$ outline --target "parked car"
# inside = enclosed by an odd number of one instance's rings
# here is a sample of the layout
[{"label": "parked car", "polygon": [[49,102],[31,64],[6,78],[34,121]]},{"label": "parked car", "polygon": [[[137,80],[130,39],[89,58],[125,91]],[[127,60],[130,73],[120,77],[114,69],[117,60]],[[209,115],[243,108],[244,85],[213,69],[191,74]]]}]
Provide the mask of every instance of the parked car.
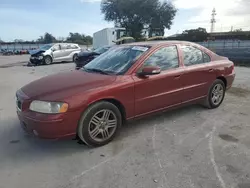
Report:
[{"label": "parked car", "polygon": [[57,43],[55,44],[47,44],[36,50],[29,51],[30,55],[31,55],[30,60],[31,63],[36,65],[43,64],[49,65],[50,64],[56,62],[72,61],[74,62],[77,56],[77,55],[81,50],[81,49],[78,44],[66,43]]},{"label": "parked car", "polygon": [[83,51],[79,53],[75,61],[76,67],[75,69],[77,70],[81,68],[87,64],[92,60],[102,54],[109,50],[112,47],[110,46],[105,46],[103,47],[95,49],[97,50],[89,51]]},{"label": "parked car", "polygon": [[220,106],[223,101],[225,95],[225,91],[231,87],[235,77],[234,64],[225,57],[222,57],[203,47],[194,43],[174,41],[152,41],[150,42],[132,43],[118,46],[97,57],[79,71],[67,72],[49,76],[42,78],[27,85],[18,90],[16,94],[17,100],[17,113],[23,127],[27,131],[39,137],[52,139],[76,136],[88,145],[93,146],[101,146],[107,144],[113,139],[120,127],[125,121],[145,116],[154,113],[191,103],[201,103],[208,108],[212,109]]}]

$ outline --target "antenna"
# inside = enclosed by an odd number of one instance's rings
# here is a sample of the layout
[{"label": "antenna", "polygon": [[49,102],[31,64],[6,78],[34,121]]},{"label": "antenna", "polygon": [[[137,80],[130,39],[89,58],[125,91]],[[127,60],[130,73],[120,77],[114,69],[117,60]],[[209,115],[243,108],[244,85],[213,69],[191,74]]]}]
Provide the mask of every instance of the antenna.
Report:
[{"label": "antenna", "polygon": [[211,31],[210,29],[211,33],[214,32],[216,20],[215,18],[216,14],[216,12],[215,7],[212,11],[211,25]]}]

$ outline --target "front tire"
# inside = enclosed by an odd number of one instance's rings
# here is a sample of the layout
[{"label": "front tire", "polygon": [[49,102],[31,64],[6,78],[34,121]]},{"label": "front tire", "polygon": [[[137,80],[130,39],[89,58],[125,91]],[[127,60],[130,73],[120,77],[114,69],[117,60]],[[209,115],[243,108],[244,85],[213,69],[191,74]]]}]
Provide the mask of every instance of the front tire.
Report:
[{"label": "front tire", "polygon": [[114,104],[104,101],[93,104],[89,107],[83,114],[79,122],[77,133],[80,139],[85,143],[90,146],[97,147],[105,145],[109,143],[115,136],[122,123],[122,118],[121,113],[117,107]]},{"label": "front tire", "polygon": [[50,65],[52,62],[52,58],[49,56],[45,56],[44,59],[44,64],[46,65]]},{"label": "front tire", "polygon": [[218,108],[220,106],[224,99],[225,93],[225,89],[226,91],[225,85],[223,81],[219,79],[216,79],[213,84],[212,84],[210,88],[207,96],[204,102],[204,106],[210,109]]}]

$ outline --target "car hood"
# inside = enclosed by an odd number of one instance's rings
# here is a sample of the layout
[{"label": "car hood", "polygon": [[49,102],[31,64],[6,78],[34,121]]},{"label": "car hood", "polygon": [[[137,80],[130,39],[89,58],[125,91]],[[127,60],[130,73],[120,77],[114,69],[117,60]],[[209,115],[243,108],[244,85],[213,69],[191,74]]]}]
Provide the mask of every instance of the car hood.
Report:
[{"label": "car hood", "polygon": [[34,55],[44,53],[46,51],[39,49],[35,50],[30,50],[29,53],[30,55]]},{"label": "car hood", "polygon": [[34,81],[20,89],[31,99],[42,100],[58,100],[66,98],[64,97],[69,97],[80,92],[85,92],[90,90],[97,89],[104,86],[107,86],[115,81],[116,76],[98,74],[96,73],[88,73],[81,70],[77,71],[74,71],[62,73],[57,74],[45,77],[38,80]]}]

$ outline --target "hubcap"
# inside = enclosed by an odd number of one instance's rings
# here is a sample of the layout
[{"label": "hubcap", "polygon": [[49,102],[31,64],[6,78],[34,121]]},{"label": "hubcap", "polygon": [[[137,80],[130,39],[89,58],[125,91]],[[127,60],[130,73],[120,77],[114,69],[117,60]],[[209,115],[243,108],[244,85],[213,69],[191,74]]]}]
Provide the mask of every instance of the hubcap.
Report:
[{"label": "hubcap", "polygon": [[212,101],[214,105],[217,105],[221,103],[219,102],[221,102],[223,98],[224,92],[223,86],[220,84],[216,84],[213,89],[212,92]]},{"label": "hubcap", "polygon": [[90,137],[94,140],[98,142],[103,142],[107,140],[114,134],[117,127],[117,118],[115,114],[110,110],[100,110],[92,117],[89,123],[88,129]]},{"label": "hubcap", "polygon": [[50,58],[45,58],[45,62],[46,64],[50,64],[51,62]]}]

